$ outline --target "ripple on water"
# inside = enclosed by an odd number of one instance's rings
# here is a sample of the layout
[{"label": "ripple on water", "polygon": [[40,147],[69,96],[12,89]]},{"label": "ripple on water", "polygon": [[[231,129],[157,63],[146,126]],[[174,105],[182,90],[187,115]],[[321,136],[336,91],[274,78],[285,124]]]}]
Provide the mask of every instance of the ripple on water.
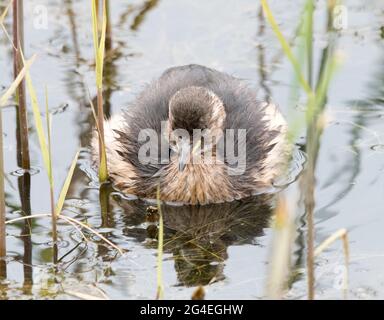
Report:
[{"label": "ripple on water", "polygon": [[300,150],[298,146],[295,146],[289,168],[288,169],[286,173],[274,181],[273,186],[276,188],[283,188],[296,181],[303,169],[306,161],[307,160],[306,155],[303,151]]},{"label": "ripple on water", "polygon": [[[70,246],[70,242],[66,240],[58,240],[56,243],[58,248],[68,248]],[[53,245],[53,241],[49,241],[43,244],[44,245],[47,247],[52,247]]]},{"label": "ripple on water", "polygon": [[28,173],[32,176],[37,174],[40,173],[40,169],[36,167],[32,167],[28,170],[21,168],[18,169],[10,173],[13,176],[20,177]]}]

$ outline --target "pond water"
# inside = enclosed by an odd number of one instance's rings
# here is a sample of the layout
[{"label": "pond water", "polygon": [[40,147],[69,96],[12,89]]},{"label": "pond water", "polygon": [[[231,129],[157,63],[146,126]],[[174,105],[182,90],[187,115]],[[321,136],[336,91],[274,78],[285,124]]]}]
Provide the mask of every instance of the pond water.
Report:
[{"label": "pond water", "polygon": [[[152,299],[156,297],[157,279],[157,221],[147,210],[150,204],[128,198],[109,188],[103,191],[107,205],[102,208],[96,174],[90,166],[89,144],[93,121],[88,102],[88,91],[95,97],[90,1],[25,0],[25,55],[39,54],[30,72],[40,101],[44,104],[44,85],[48,88],[50,110],[53,114],[52,147],[56,197],[58,195],[76,151],[80,148],[81,153],[65,205],[64,214],[87,224],[127,251],[121,256],[97,237],[83,230],[90,242],[85,242],[76,228],[64,222],[59,223],[59,262],[56,272],[53,266],[50,219],[44,218],[7,225],[7,278],[0,283],[1,299],[57,298],[68,299],[80,294],[117,299]],[[384,196],[384,37],[383,33],[384,7],[382,0],[365,1],[350,0],[347,4],[348,19],[346,28],[338,33],[338,45],[344,56],[344,61],[331,84],[327,105],[327,125],[322,139],[317,170],[315,219],[316,245],[341,227],[349,230],[350,252],[349,298],[358,299],[384,299]],[[158,76],[169,66],[197,63],[218,69],[244,79],[258,91],[260,98],[271,97],[279,106],[288,119],[304,115],[301,106],[293,109],[289,102],[293,76],[291,65],[285,58],[275,36],[260,14],[260,2],[251,0],[209,1],[134,0],[130,1],[110,1],[111,41],[112,50],[108,53],[105,71],[105,99],[107,114],[115,114],[132,101],[145,83]],[[258,299],[264,297],[273,231],[270,226],[275,200],[274,196],[261,196],[251,200],[204,207],[164,207],[165,241],[163,265],[164,296],[168,299],[189,299],[197,286],[204,285],[207,299]],[[18,218],[30,210],[32,214],[47,213],[50,209],[48,178],[45,173],[31,113],[29,115],[31,159],[36,172],[28,179],[21,177],[16,156],[16,112],[12,105],[3,110],[6,185],[7,219]],[[320,299],[342,298],[340,278],[344,258],[341,243],[337,242],[316,259],[316,297]],[[305,255],[305,225],[299,223],[296,232],[295,248],[292,259],[297,273],[286,296],[289,300],[306,298]],[[273,0],[270,5],[281,28],[289,39],[293,39],[302,6],[302,2]],[[325,1],[316,1],[314,47],[315,70],[319,67],[321,51],[327,43],[325,31]],[[11,45],[3,33],[1,37],[0,51],[1,88],[8,87],[13,78]],[[42,9],[48,12],[48,28],[40,28],[36,22]],[[22,196],[30,183],[30,202]],[[11,33],[9,16],[5,25]],[[295,181],[289,188],[298,189]],[[0,1],[3,7],[9,1]]]}]

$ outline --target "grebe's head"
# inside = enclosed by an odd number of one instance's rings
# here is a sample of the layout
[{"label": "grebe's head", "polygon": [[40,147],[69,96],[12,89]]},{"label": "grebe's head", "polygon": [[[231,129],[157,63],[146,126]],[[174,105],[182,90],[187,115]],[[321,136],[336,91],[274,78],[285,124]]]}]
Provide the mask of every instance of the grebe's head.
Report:
[{"label": "grebe's head", "polygon": [[170,149],[178,155],[179,166],[179,170],[183,170],[188,161],[191,159],[192,154],[198,150],[202,150],[211,149],[222,135],[224,123],[226,118],[225,108],[220,98],[214,92],[202,87],[192,86],[178,90],[171,98],[169,104],[169,133]]}]

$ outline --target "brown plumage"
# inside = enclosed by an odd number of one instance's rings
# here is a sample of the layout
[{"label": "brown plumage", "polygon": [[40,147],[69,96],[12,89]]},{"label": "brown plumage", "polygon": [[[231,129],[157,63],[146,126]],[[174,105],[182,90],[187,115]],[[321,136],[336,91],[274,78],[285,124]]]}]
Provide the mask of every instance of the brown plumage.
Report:
[{"label": "brown plumage", "polygon": [[[198,65],[188,65],[169,69],[157,80],[146,86],[137,99],[120,114],[105,122],[105,136],[109,173],[117,188],[128,194],[134,194],[142,198],[156,198],[156,190],[160,183],[161,200],[195,204],[202,204],[226,202],[264,192],[273,186],[273,180],[281,174],[285,167],[291,149],[286,140],[286,123],[275,105],[257,101],[255,93],[240,80],[221,72]],[[238,162],[234,164],[228,155],[220,152],[220,143],[227,143],[229,139],[226,133],[228,129],[245,129],[247,141],[241,142],[240,136],[234,135],[235,153],[238,148],[246,151],[238,157]],[[156,143],[159,152],[146,163],[139,156],[145,141],[140,141],[139,134],[148,128],[159,137]],[[207,130],[216,140],[194,140],[182,137],[179,132],[192,135],[196,129]],[[162,144],[169,145],[169,163],[161,163]],[[97,133],[93,139],[93,155],[96,164],[98,158]],[[197,154],[202,158],[200,162],[191,162]],[[207,162],[209,153],[214,162]],[[161,123],[166,123],[165,129]]]}]

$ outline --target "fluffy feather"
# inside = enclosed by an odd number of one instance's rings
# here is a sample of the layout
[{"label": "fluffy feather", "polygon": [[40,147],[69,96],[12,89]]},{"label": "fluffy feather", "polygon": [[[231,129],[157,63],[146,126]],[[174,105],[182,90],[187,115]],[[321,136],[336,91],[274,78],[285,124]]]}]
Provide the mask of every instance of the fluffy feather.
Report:
[{"label": "fluffy feather", "polygon": [[[286,137],[287,129],[285,121],[275,105],[257,101],[255,92],[248,88],[244,82],[227,74],[200,65],[188,65],[167,69],[159,79],[147,85],[134,102],[120,114],[105,122],[105,129],[108,165],[110,173],[117,187],[124,192],[134,194],[144,198],[155,198],[159,182],[162,200],[199,204],[215,203],[233,200],[261,192],[272,185],[275,177],[281,174],[290,152]],[[160,164],[160,156],[157,164],[146,165],[141,163],[137,157],[142,144],[137,140],[140,130],[150,128],[156,131],[159,137],[165,142],[167,138],[161,135],[161,121],[169,121],[169,101],[180,90],[188,87],[203,87],[216,95],[221,101],[225,110],[222,126],[224,129],[246,129],[246,169],[242,175],[228,175],[227,168],[229,164],[225,162],[215,164],[187,165],[186,170],[179,172],[173,160],[168,164]],[[97,133],[93,140],[93,149],[94,159],[97,159]],[[235,134],[235,144],[237,139]]]}]

